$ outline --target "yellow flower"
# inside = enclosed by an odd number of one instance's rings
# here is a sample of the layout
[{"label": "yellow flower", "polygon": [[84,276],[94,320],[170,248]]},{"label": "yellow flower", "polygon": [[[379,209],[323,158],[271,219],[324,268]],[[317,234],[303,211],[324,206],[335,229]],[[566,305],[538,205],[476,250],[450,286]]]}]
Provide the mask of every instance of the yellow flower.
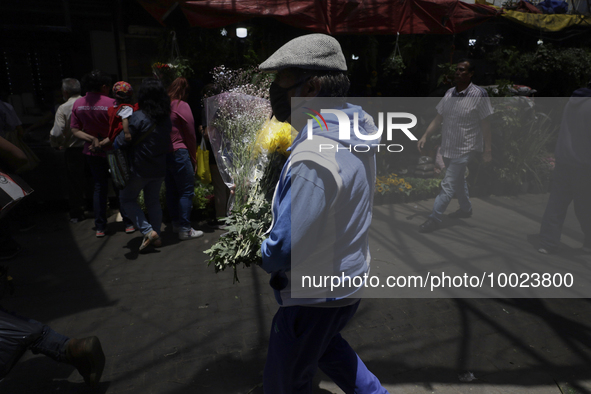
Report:
[{"label": "yellow flower", "polygon": [[263,151],[269,154],[277,151],[284,156],[289,156],[287,149],[290,147],[297,132],[293,129],[289,123],[284,123],[277,121],[274,117],[271,120],[267,122],[259,132],[256,141],[256,147],[257,153]]},{"label": "yellow flower", "polygon": [[377,188],[377,191],[381,193],[384,191],[383,186],[382,188],[381,186]]},{"label": "yellow flower", "polygon": [[412,187],[408,182],[406,185],[406,189],[411,189]]}]

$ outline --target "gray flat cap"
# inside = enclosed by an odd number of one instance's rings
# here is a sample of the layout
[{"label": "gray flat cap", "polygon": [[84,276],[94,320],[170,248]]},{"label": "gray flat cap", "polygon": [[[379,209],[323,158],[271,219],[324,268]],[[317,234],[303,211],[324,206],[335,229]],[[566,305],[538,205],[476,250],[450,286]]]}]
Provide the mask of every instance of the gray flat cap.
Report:
[{"label": "gray flat cap", "polygon": [[260,70],[273,71],[292,67],[317,70],[332,70],[347,71],[346,61],[339,42],[334,38],[328,35],[322,34],[309,34],[293,39],[281,47],[259,66]]}]

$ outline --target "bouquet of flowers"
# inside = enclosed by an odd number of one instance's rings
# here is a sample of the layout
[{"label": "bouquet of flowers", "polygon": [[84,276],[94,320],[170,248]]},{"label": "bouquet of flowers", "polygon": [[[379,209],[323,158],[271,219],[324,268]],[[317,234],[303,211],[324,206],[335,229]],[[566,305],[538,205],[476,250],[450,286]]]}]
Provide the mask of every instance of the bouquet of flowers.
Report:
[{"label": "bouquet of flowers", "polygon": [[262,263],[261,248],[266,232],[272,223],[271,201],[283,167],[289,154],[287,150],[291,145],[294,134],[291,125],[279,122],[273,118],[264,124],[253,139],[244,136],[227,151],[227,156],[220,153],[226,151],[223,147],[217,148],[211,136],[213,150],[220,154],[218,165],[226,183],[234,182],[236,197],[235,205],[230,216],[225,220],[228,232],[206,252],[210,257],[209,264],[213,263],[217,273],[231,267],[234,272],[233,282],[238,282],[237,268],[241,265],[248,267],[252,264]]},{"label": "bouquet of flowers", "polygon": [[214,68],[214,83],[219,94],[205,99],[205,104],[210,140],[222,178],[227,185],[234,188],[234,201],[230,208],[231,214],[225,221],[228,233],[224,234],[211,248],[204,252],[210,256],[208,264],[213,264],[217,273],[231,267],[234,273],[233,279],[234,283],[238,281],[237,269],[239,265],[248,266],[262,263],[261,245],[265,237],[265,231],[270,227],[272,219],[271,200],[282,169],[289,154],[287,150],[291,145],[295,133],[291,126],[269,118],[271,111],[267,97],[268,93],[269,77],[251,70],[229,70],[223,67]]},{"label": "bouquet of flowers", "polygon": [[210,141],[222,178],[227,185],[235,188],[235,199],[240,202],[246,202],[250,186],[260,177],[254,156],[256,136],[258,132],[269,117],[271,112],[269,101],[240,93],[231,92],[214,96],[207,99],[206,106]]}]

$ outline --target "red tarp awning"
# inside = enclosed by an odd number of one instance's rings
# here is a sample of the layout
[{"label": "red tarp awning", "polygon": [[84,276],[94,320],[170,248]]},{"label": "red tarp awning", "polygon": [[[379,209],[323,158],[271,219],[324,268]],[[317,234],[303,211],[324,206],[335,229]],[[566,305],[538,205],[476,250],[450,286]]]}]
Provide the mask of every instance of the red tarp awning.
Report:
[{"label": "red tarp awning", "polygon": [[478,4],[468,4],[458,0],[279,0],[159,0],[138,0],[146,10],[162,23],[162,16],[177,2],[191,25],[209,28],[217,28],[255,17],[273,17],[279,21],[295,27],[333,35],[346,34],[454,34],[467,30],[489,19],[498,15],[499,11],[492,7]]}]

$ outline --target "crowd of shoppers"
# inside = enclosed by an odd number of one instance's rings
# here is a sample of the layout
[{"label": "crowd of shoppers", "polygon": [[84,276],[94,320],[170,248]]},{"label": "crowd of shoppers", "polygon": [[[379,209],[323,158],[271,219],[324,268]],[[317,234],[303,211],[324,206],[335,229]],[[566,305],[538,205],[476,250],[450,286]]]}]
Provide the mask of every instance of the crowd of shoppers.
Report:
[{"label": "crowd of shoppers", "polygon": [[[75,223],[90,215],[94,216],[96,238],[102,238],[108,235],[108,208],[119,208],[120,220],[125,224],[125,232],[131,234],[138,230],[145,236],[140,249],[161,245],[162,210],[160,200],[160,189],[164,180],[166,188],[166,203],[174,231],[182,241],[203,237],[203,232],[192,228],[191,216],[195,184],[197,136],[194,117],[188,103],[189,83],[185,78],[177,78],[167,89],[158,79],[145,79],[139,89],[135,103],[132,85],[124,81],[113,82],[109,75],[96,69],[82,78],[82,83],[72,78],[67,78],[62,81],[61,91],[64,102],[56,111],[54,124],[49,136],[51,147],[64,152],[70,221]],[[129,160],[131,179],[122,191],[109,184],[110,174],[107,152],[114,149],[121,149]],[[9,104],[2,103],[4,118],[2,130],[21,128],[21,123]],[[137,202],[138,193],[143,190],[147,218]],[[85,205],[84,194],[92,196],[92,209]],[[92,191],[87,190],[88,178],[92,179]],[[10,247],[9,258],[14,256],[16,248]],[[116,198],[109,201],[111,190],[115,193]],[[83,89],[87,93],[81,96]]]}]

